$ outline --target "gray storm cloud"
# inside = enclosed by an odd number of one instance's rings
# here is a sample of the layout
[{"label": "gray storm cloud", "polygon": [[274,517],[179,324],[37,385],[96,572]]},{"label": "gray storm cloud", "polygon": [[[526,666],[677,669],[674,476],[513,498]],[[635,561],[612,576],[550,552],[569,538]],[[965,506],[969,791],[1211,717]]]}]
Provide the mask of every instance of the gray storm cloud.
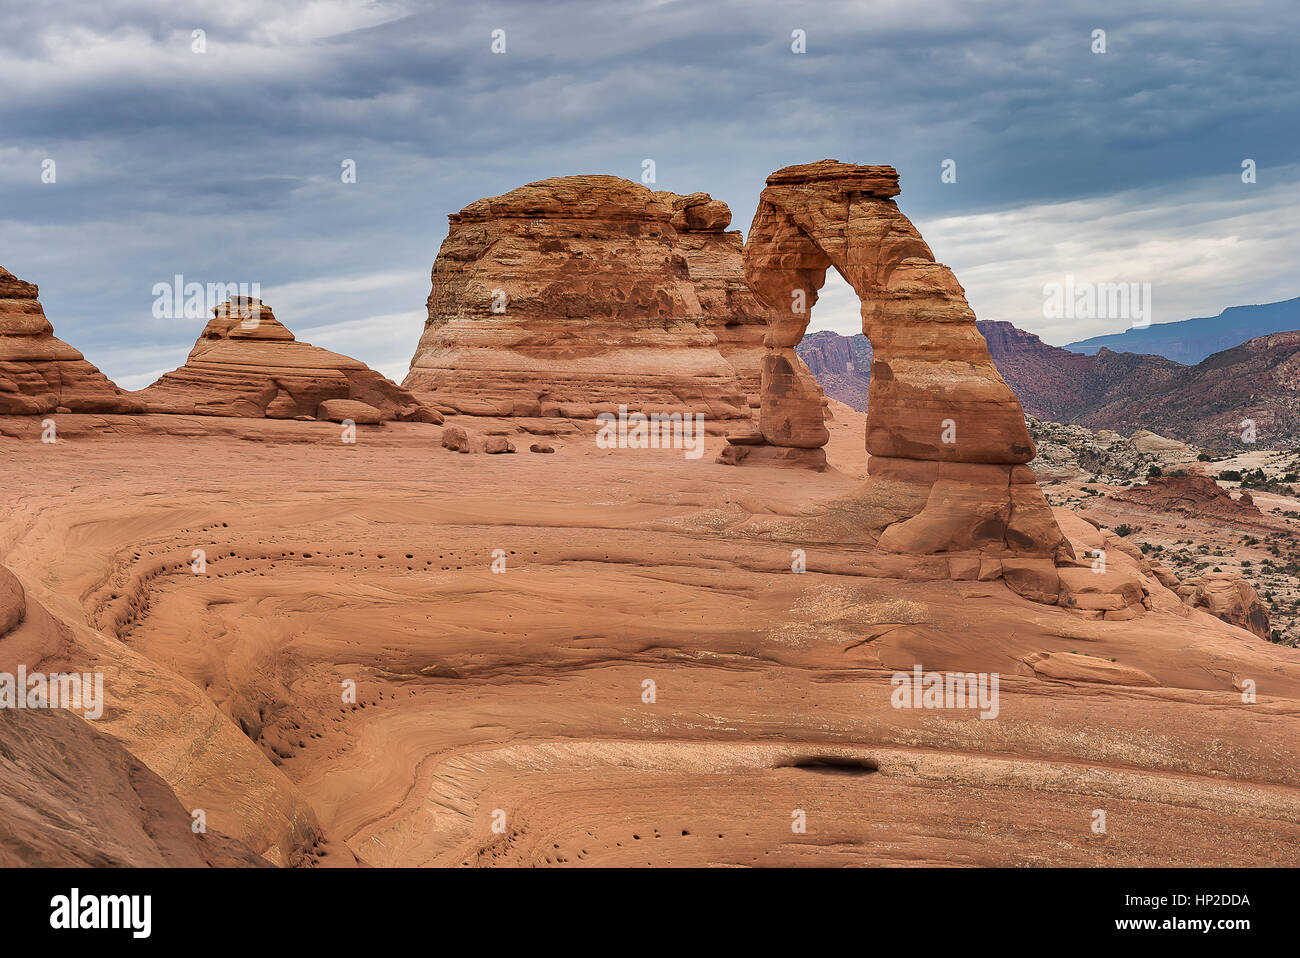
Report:
[{"label": "gray storm cloud", "polygon": [[[1292,269],[1300,246],[1297,131],[1300,91],[1293,47],[1300,11],[1288,3],[1134,5],[1113,14],[1093,14],[1082,4],[667,2],[412,4],[384,3],[46,3],[7,10],[1,39],[0,264],[36,283],[57,330],[114,378],[134,387],[183,360],[201,323],[153,318],[151,288],[179,274],[199,282],[255,282],[288,326],[400,378],[418,337],[430,266],[446,230],[446,213],[545,176],[594,171],[639,178],[643,158],[655,159],[659,189],[709,192],[732,205],[735,227],[746,229],[765,176],[780,166],[824,157],[895,164],[903,177],[900,203],[963,283],[981,318],[1010,320],[1057,343],[1115,330],[1105,321],[1058,322],[1042,317],[1041,285],[1062,274],[1153,283],[1158,323],[1298,294]],[[856,303],[832,287],[813,315],[814,328],[856,329]],[[1258,183],[1242,184],[1239,165],[1248,156],[1258,163]],[[1094,29],[1106,30],[1107,53],[1090,52]],[[956,161],[956,183],[940,182],[943,160]],[[355,160],[357,183],[341,182],[340,164]],[[46,158],[57,162],[57,182],[40,181]],[[790,50],[795,29],[806,32],[807,53]],[[506,53],[491,52],[492,31],[504,30]],[[204,30],[206,52],[194,53],[194,30]]]}]

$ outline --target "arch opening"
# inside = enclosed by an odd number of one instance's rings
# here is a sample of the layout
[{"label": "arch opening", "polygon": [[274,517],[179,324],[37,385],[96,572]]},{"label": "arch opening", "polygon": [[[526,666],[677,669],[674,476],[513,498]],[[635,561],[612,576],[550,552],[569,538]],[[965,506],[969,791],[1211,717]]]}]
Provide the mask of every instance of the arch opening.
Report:
[{"label": "arch opening", "polygon": [[765,450],[724,451],[723,461],[764,460],[824,469],[828,432],[823,421],[821,389],[793,350],[805,334],[828,269],[836,269],[860,300],[861,330],[873,345],[865,442],[871,475],[926,486],[925,508],[885,529],[877,544],[892,551],[928,553],[958,551],[1053,555],[1065,540],[1027,464],[1035,454],[1019,403],[994,366],[960,284],[946,266],[936,262],[927,244],[892,199],[899,193],[897,172],[888,166],[857,166],[826,160],[779,170],[767,179],[744,250],[745,279],[768,311],[761,385],[759,433]]}]

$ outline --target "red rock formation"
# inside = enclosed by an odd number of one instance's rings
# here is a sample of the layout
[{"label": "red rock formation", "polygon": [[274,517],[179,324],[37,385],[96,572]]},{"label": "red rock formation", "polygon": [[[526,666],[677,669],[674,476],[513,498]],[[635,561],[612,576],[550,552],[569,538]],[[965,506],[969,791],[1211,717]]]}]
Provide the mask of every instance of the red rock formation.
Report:
[{"label": "red rock formation", "polygon": [[[891,198],[899,193],[897,173],[888,166],[855,166],[827,160],[781,170],[768,177],[745,248],[745,278],[769,310],[760,428],[767,446],[811,450],[810,463],[827,440],[817,385],[795,353],[828,268],[835,267],[862,300],[863,331],[874,347],[866,441],[871,475],[924,485],[930,492],[921,513],[887,528],[878,543],[891,551],[928,553],[968,549],[1050,556],[1065,542],[1029,469],[1024,466],[1035,455],[1020,406],[994,366],[961,287],[949,269],[935,261],[931,251]],[[744,456],[754,446],[740,446],[732,457]]]},{"label": "red rock formation", "polygon": [[1108,493],[1108,498],[1121,502],[1136,504],[1163,513],[1171,512],[1198,518],[1219,520],[1253,525],[1263,521],[1265,516],[1247,492],[1239,499],[1234,499],[1228,491],[1207,474],[1191,474],[1183,476],[1168,476],[1152,478],[1146,484],[1120,488]]},{"label": "red rock formation", "polygon": [[296,341],[292,333],[275,318],[270,307],[255,299],[237,297],[217,308],[183,366],[167,374],[140,393],[151,412],[281,419],[316,418],[337,421],[347,417],[358,423],[397,420],[442,422],[441,415],[420,403],[413,395],[356,359]]},{"label": "red rock formation", "polygon": [[111,382],[77,350],[55,337],[39,301],[37,286],[20,280],[0,267],[0,414],[37,415],[59,411],[82,412],[129,413],[142,411],[143,405]]},{"label": "red rock formation", "polygon": [[193,819],[164,780],[117,742],[71,712],[57,709],[7,710],[0,728],[0,867],[265,867],[269,864],[240,842],[212,830],[196,835],[192,830]]},{"label": "red rock formation", "polygon": [[763,315],[744,283],[739,233],[725,232],[731,211],[702,193],[676,197],[613,176],[572,176],[541,181],[474,203],[450,217],[450,230],[433,267],[426,326],[404,385],[443,410],[479,415],[592,417],[624,405],[643,412],[697,412],[714,419],[748,419],[751,394],[756,398]]},{"label": "red rock formation", "polygon": [[1179,592],[1192,607],[1204,609],[1222,620],[1251,632],[1260,638],[1268,639],[1270,635],[1270,621],[1268,612],[1251,585],[1235,573],[1212,572],[1204,574],[1198,578],[1189,580],[1180,587]]},{"label": "red rock formation", "polygon": [[725,230],[730,221],[730,211],[726,204],[713,200],[704,192],[682,197],[669,193],[655,193],[674,208],[673,223],[678,233],[678,240],[708,328],[718,338],[718,349],[733,370],[752,410],[757,412],[761,390],[761,364],[764,353],[763,344],[766,329],[765,310],[746,283],[743,270],[743,242],[740,232]]}]

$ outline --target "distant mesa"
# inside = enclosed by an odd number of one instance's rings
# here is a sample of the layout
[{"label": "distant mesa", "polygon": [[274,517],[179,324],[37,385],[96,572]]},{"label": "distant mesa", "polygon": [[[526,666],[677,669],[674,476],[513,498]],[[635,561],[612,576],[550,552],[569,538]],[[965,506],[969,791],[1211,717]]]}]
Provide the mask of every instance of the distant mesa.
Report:
[{"label": "distant mesa", "polygon": [[283,419],[349,419],[358,423],[374,423],[391,420],[441,423],[441,414],[425,406],[408,391],[355,359],[298,341],[291,332],[275,318],[270,307],[251,297],[235,297],[218,307],[182,367],[167,374],[138,394],[153,413]]},{"label": "distant mesa", "polygon": [[806,365],[827,397],[843,403],[860,412],[866,412],[868,408],[870,370],[873,354],[870,342],[860,333],[847,337],[830,330],[820,330],[806,334],[796,347],[796,354]]},{"label": "distant mesa", "polygon": [[450,229],[432,269],[427,322],[404,383],[414,394],[445,412],[484,416],[591,418],[624,405],[641,412],[700,413],[713,420],[749,419],[759,391],[765,313],[745,283],[739,231],[728,231],[729,207],[703,193],[678,196],[606,174],[548,178],[472,204],[449,217]]},{"label": "distant mesa", "polygon": [[37,415],[59,412],[90,413],[135,413],[143,411],[143,404],[110,381],[77,350],[54,336],[53,327],[43,312],[36,285],[18,279],[5,269],[0,268],[0,415]]},{"label": "distant mesa", "polygon": [[1094,354],[1105,348],[1115,352],[1126,352],[1161,356],[1185,364],[1197,364],[1214,354],[1260,337],[1282,332],[1300,330],[1300,297],[1273,303],[1227,307],[1216,317],[1205,317],[1131,328],[1121,333],[1098,336],[1068,344],[1065,349],[1088,355]]}]

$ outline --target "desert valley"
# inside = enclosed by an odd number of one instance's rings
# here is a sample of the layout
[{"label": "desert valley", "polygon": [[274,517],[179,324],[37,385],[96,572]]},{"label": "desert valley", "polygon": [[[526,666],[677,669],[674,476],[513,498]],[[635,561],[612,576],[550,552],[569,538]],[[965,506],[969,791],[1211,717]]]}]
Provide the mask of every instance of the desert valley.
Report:
[{"label": "desert valley", "polygon": [[[456,211],[431,273],[427,323],[400,385],[354,358],[304,343],[275,304],[236,295],[215,306],[185,364],[136,392],[118,388],[57,331],[30,276],[0,275],[0,674],[102,676],[102,698],[46,707],[53,685],[0,711],[0,864],[105,866],[1300,865],[1300,458],[1295,441],[1300,332],[1272,332],[1191,363],[1104,348],[1093,355],[1050,347],[1006,322],[977,323],[961,285],[908,220],[895,169],[822,160],[773,172],[743,237],[726,204],[704,193],[677,195],[612,176],[576,175],[537,181]],[[828,270],[840,275],[861,301],[862,338],[807,330]]]}]

